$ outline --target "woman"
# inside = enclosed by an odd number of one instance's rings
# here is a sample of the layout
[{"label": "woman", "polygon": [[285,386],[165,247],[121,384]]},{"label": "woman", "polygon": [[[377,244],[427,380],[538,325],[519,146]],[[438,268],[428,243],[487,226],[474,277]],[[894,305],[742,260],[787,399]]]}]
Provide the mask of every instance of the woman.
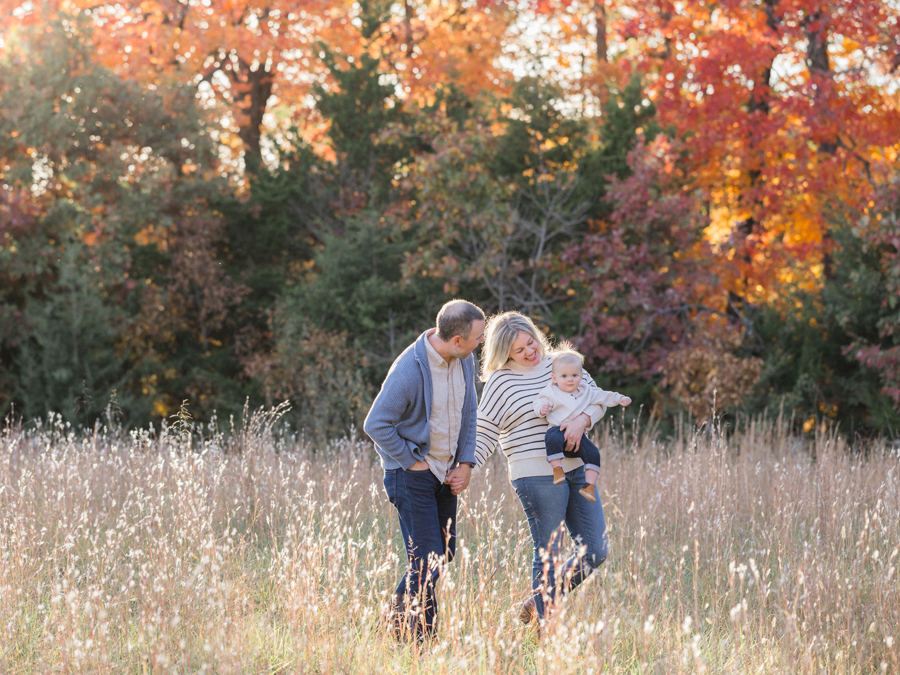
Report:
[{"label": "woman", "polygon": [[[526,623],[545,614],[545,601],[553,604],[558,586],[565,593],[578,585],[607,558],[608,541],[601,501],[592,502],[581,496],[577,490],[585,483],[583,462],[579,459],[562,459],[566,481],[554,486],[552,468],[547,460],[544,439],[549,423],[533,411],[533,401],[551,378],[550,346],[546,338],[530,319],[517,312],[507,312],[490,318],[486,329],[483,352],[482,379],[486,382],[478,410],[476,460],[480,467],[499,444],[508,460],[509,476],[527,517],[534,547],[532,578],[533,595],[525,604],[519,617]],[[602,410],[598,406],[591,419],[585,413],[564,426],[567,445],[578,447],[583,432],[601,418]],[[562,563],[558,561],[561,535],[560,526],[564,523],[575,542],[586,548],[584,555],[574,555]],[[589,387],[597,387],[586,373],[582,376]]]}]

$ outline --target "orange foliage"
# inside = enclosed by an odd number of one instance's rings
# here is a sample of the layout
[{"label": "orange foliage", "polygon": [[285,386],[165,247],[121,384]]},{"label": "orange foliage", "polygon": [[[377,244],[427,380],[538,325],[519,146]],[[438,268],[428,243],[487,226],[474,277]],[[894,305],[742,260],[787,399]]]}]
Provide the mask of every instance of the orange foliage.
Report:
[{"label": "orange foliage", "polygon": [[[0,26],[9,28],[29,24],[48,24],[62,14],[90,16],[97,59],[118,74],[155,87],[168,80],[194,83],[207,98],[224,103],[245,150],[251,157],[261,158],[260,138],[264,115],[277,102],[290,121],[300,115],[310,115],[307,97],[314,82],[328,83],[328,74],[318,58],[322,43],[340,58],[355,59],[365,50],[381,59],[383,70],[411,100],[424,105],[433,102],[435,90],[451,83],[471,95],[504,85],[506,77],[497,65],[504,33],[514,16],[500,0],[482,0],[474,4],[446,3],[438,0],[406,1],[401,6],[382,2],[358,3],[351,0],[278,0],[261,4],[248,0],[210,0],[202,2],[179,2],[175,0],[124,0],[106,3],[84,0],[27,4],[2,0],[5,10]],[[371,5],[370,16],[362,15],[360,5]]]},{"label": "orange foliage", "polygon": [[[337,59],[356,60],[364,51],[380,59],[386,78],[392,78],[401,96],[422,106],[432,103],[438,90],[453,85],[471,95],[487,90],[502,91],[510,80],[499,59],[510,42],[547,41],[547,54],[557,62],[550,76],[576,83],[566,90],[592,94],[598,102],[610,81],[624,82],[635,68],[643,74],[648,98],[656,104],[661,123],[688,141],[692,186],[703,189],[713,223],[712,236],[730,265],[726,288],[752,301],[770,299],[786,284],[814,287],[826,271],[831,244],[824,218],[829,211],[861,210],[895,164],[900,144],[900,111],[888,82],[896,82],[900,59],[898,7],[880,0],[734,0],[715,4],[702,0],[534,0],[517,4],[494,0],[461,3],[432,0],[357,3],[352,0],[276,0],[267,4],[244,0],[207,0],[189,3],[172,0],[123,0],[115,3],[75,0],[23,4],[4,0],[4,27],[47,21],[62,11],[89,15],[95,27],[96,55],[113,70],[154,85],[168,78],[194,83],[212,99],[224,102],[239,136],[229,143],[259,161],[263,115],[278,103],[279,123],[286,126],[307,114],[305,135],[320,147],[322,131],[309,111],[308,94],[314,81],[329,86],[329,75],[318,57],[320,44],[327,44]],[[538,17],[551,35],[529,36],[523,25],[529,17]]]},{"label": "orange foliage", "polygon": [[[699,0],[611,0],[530,0],[529,10],[543,17],[568,40],[579,41],[590,66],[579,82],[599,98],[610,77],[621,82],[635,69],[643,74],[648,98],[656,104],[662,127],[673,127],[688,143],[693,163],[687,169],[707,197],[714,226],[713,238],[732,265],[728,288],[751,301],[772,299],[786,283],[816,286],[821,280],[814,270],[825,270],[831,245],[825,223],[825,214],[861,208],[891,171],[900,143],[900,116],[897,97],[891,93],[900,65],[900,9],[882,0],[728,0],[720,4]],[[617,66],[614,70],[604,64],[600,38]]]},{"label": "orange foliage", "polygon": [[882,159],[886,149],[900,145],[900,116],[883,83],[896,69],[900,52],[896,36],[898,12],[879,0],[861,0],[852,4],[811,0],[750,2],[735,0],[722,5],[693,0],[675,3],[662,0],[620,2],[618,33],[635,51],[632,61],[645,73],[649,96],[656,103],[663,126],[672,125],[691,140],[695,183],[709,194],[712,212],[718,212],[723,253],[734,262],[730,289],[752,300],[768,299],[784,282],[813,281],[830,249],[825,222],[826,213],[860,208],[890,169]]}]

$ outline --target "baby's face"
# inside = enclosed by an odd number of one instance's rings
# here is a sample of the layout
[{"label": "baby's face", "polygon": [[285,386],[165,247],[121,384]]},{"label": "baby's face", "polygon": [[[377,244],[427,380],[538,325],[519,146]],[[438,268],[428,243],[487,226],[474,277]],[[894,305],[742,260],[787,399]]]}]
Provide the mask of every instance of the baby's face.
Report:
[{"label": "baby's face", "polygon": [[562,363],[553,367],[552,374],[552,380],[563,392],[572,393],[577,389],[582,378],[582,368],[572,363]]}]

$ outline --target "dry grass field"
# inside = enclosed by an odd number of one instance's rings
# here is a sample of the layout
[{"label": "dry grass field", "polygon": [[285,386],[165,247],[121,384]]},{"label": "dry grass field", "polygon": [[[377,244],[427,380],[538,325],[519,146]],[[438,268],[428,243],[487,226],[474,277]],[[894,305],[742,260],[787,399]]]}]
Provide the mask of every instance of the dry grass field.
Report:
[{"label": "dry grass field", "polygon": [[272,412],[223,435],[195,427],[192,435],[108,430],[77,434],[57,420],[35,429],[6,426],[0,438],[0,673],[703,673],[900,673],[900,560],[900,454],[887,443],[849,449],[839,437],[823,432],[804,441],[784,434],[784,424],[758,422],[724,440],[701,432],[664,442],[611,420],[603,431],[604,465],[600,491],[608,519],[611,554],[604,567],[572,596],[542,638],[515,618],[529,587],[530,538],[500,455],[477,474],[460,504],[459,555],[442,576],[440,639],[430,645],[397,644],[380,629],[378,618],[401,567],[399,534],[369,442],[355,437],[315,451],[301,439],[278,432]]}]

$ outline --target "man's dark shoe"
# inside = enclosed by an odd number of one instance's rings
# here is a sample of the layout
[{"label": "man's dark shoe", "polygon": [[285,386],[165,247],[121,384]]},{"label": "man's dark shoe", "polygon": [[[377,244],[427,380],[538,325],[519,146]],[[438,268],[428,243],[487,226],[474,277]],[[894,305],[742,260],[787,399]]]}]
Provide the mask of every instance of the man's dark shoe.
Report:
[{"label": "man's dark shoe", "polygon": [[411,613],[393,607],[382,619],[382,624],[386,633],[399,642],[408,642],[413,640],[421,645],[433,642],[437,636],[437,625],[429,627],[424,625],[419,614]]}]

